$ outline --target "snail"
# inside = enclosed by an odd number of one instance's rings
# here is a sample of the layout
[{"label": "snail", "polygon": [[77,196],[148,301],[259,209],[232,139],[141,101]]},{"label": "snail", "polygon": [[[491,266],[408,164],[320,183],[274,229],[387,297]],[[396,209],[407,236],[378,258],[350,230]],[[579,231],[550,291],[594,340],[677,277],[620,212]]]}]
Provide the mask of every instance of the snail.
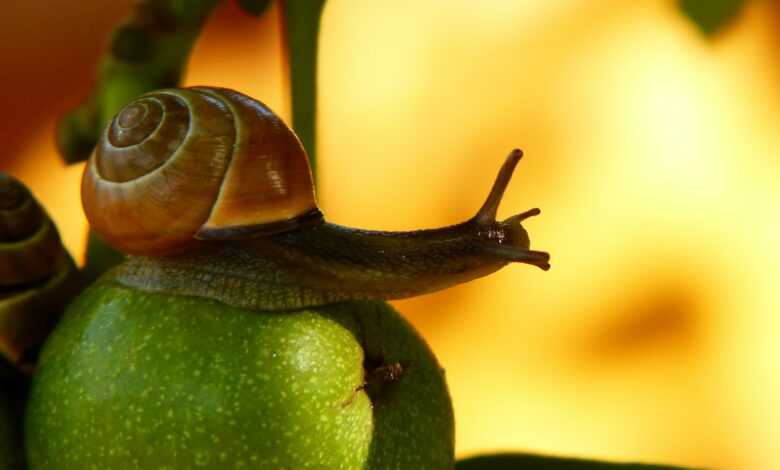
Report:
[{"label": "snail", "polygon": [[0,248],[0,285],[11,286],[34,283],[50,277],[56,269],[63,252],[59,236],[54,226],[27,189],[17,180],[6,174],[0,174]]},{"label": "snail", "polygon": [[454,417],[443,369],[420,335],[385,300],[430,292],[483,276],[515,261],[548,269],[548,254],[529,249],[529,237],[520,223],[540,212],[536,208],[497,222],[497,207],[522,153],[510,152],[484,204],[472,219],[449,227],[405,232],[381,232],[344,227],[326,221],[317,205],[307,156],[293,132],[263,104],[232,90],[199,87],[155,91],[130,102],[107,127],[85,167],[81,198],[92,229],[115,248],[131,256],[106,273],[73,301],[41,352],[25,420],[29,469],[125,468],[129,461],[136,468],[331,468],[358,469],[415,468],[450,470],[454,467]]},{"label": "snail", "polygon": [[78,288],[78,275],[72,260],[62,245],[57,229],[27,188],[16,179],[0,172],[0,352],[12,363],[18,365],[25,361],[25,355],[40,345],[64,307],[65,303],[75,294]]},{"label": "snail", "polygon": [[196,87],[184,89],[165,89],[143,95],[125,106],[107,127],[86,166],[82,183],[82,200],[90,226],[114,248],[134,256],[111,274],[122,284],[151,290],[211,297],[234,306],[262,310],[284,310],[354,299],[397,299],[439,290],[492,273],[512,261],[549,269],[549,254],[529,249],[529,238],[521,222],[541,212],[534,208],[497,222],[497,207],[523,152],[514,149],[507,157],[484,204],[472,219],[449,227],[403,232],[371,231],[340,226],[326,221],[317,204],[307,156],[295,134],[264,104],[238,92],[222,88]]}]

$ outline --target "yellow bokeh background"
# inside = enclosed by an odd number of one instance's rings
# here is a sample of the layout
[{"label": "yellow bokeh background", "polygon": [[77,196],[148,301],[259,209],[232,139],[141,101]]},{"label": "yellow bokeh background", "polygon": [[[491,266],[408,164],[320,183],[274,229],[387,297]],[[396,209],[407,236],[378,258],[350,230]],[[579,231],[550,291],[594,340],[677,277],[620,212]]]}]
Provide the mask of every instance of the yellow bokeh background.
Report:
[{"label": "yellow bokeh background", "polygon": [[[395,1],[328,0],[322,23],[319,92],[319,200],[328,220],[345,225],[390,230],[441,226],[465,220],[477,210],[507,152],[517,146],[526,153],[505,198],[500,216],[541,206],[543,215],[526,222],[534,248],[551,252],[553,269],[546,273],[527,266],[511,266],[492,276],[436,294],[394,302],[427,339],[446,371],[456,412],[457,455],[511,449],[619,460],[644,460],[704,467],[757,469],[780,467],[780,294],[780,7],[773,1],[755,1],[724,31],[709,41],[668,1],[579,0]],[[66,167],[57,159],[52,137],[56,117],[85,94],[110,25],[128,11],[131,2],[55,1],[51,9],[28,6],[0,23],[19,43],[0,45],[0,55],[13,59],[5,80],[18,88],[0,93],[20,108],[34,98],[19,97],[24,84],[55,90],[21,121],[6,118],[2,169],[26,181],[50,211],[73,254],[83,252],[85,221],[77,203],[80,166]],[[233,87],[258,98],[289,118],[288,88],[276,7],[260,20],[243,16],[228,3],[211,19],[193,54],[186,83]],[[52,19],[57,6],[76,12]],[[37,78],[23,80],[25,70],[34,70]],[[50,36],[36,31],[51,23]],[[24,21],[41,23],[34,31]]]}]

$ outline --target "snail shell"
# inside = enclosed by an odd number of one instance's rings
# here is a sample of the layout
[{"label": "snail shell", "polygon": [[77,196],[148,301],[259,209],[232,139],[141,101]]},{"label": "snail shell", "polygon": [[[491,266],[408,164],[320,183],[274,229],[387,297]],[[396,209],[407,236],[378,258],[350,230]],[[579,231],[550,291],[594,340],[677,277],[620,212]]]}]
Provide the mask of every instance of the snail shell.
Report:
[{"label": "snail shell", "polygon": [[0,353],[13,363],[21,367],[28,353],[34,351],[48,335],[65,305],[81,289],[81,281],[72,259],[62,245],[55,225],[25,186],[9,175],[0,172]]},{"label": "snail shell", "polygon": [[0,286],[13,286],[29,284],[48,278],[58,267],[58,263],[63,254],[60,238],[55,227],[25,186],[7,174],[0,173]]},{"label": "snail shell", "polygon": [[264,104],[238,92],[217,88],[197,87],[186,89],[166,89],[143,95],[125,106],[105,129],[86,166],[82,184],[82,199],[86,216],[93,229],[114,247],[129,254],[158,255],[183,251],[196,243],[196,239],[233,239],[271,234],[321,222],[322,215],[316,205],[312,178],[306,154],[295,134]]}]

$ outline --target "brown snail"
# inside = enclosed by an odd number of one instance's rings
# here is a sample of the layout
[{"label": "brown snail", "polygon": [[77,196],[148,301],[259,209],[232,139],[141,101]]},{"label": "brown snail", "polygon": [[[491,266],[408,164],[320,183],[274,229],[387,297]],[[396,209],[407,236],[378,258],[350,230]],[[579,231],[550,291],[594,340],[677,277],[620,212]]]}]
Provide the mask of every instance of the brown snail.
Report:
[{"label": "brown snail", "polygon": [[107,127],[85,169],[81,193],[87,218],[94,230],[116,248],[134,256],[113,273],[119,282],[144,289],[212,297],[234,306],[257,309],[283,310],[352,299],[395,299],[434,291],[492,273],[512,261],[549,269],[549,254],[529,249],[529,237],[520,222],[541,212],[534,208],[497,222],[497,208],[522,153],[516,149],[509,154],[483,206],[471,220],[444,228],[403,232],[385,232],[348,228],[326,222],[316,205],[308,158],[294,133],[266,105],[235,91],[217,88],[164,89],[144,95],[127,105]]},{"label": "brown snail", "polygon": [[40,345],[53,326],[65,305],[77,292],[80,287],[77,271],[72,260],[62,244],[56,228],[51,220],[26,187],[16,179],[0,172],[0,353],[17,366],[26,361],[26,355]]},{"label": "brown snail", "polygon": [[454,467],[454,417],[442,367],[418,333],[386,302],[363,300],[401,298],[441,289],[488,274],[515,260],[548,269],[548,254],[529,250],[529,239],[520,222],[539,213],[537,208],[496,222],[496,208],[522,153],[513,150],[505,162],[487,200],[474,218],[451,227],[405,232],[367,231],[327,223],[317,208],[307,158],[294,134],[266,106],[234,91],[211,88],[160,91],[144,95],[125,107],[110,125],[86,167],[82,193],[87,216],[95,231],[130,257],[90,286],[71,304],[41,353],[25,419],[30,469],[126,468],[129,461],[136,468],[415,468],[450,470]]},{"label": "brown snail", "polygon": [[82,187],[83,204],[91,226],[116,248],[126,253],[155,255],[186,250],[197,239],[231,239],[237,236],[273,233],[323,219],[314,202],[313,183],[304,150],[291,130],[264,105],[232,90],[208,88],[161,90],[145,95],[123,108],[103,133],[85,171]]}]

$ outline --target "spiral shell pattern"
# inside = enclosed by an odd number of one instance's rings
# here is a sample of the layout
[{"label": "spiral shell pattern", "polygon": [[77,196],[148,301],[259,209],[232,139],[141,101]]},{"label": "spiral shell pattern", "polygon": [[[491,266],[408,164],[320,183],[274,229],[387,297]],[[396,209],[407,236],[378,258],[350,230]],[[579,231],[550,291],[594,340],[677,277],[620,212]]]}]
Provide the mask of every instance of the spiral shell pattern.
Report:
[{"label": "spiral shell pattern", "polygon": [[9,175],[0,173],[0,287],[7,287],[32,284],[50,277],[58,267],[64,253],[58,233],[51,221],[24,185]]},{"label": "spiral shell pattern", "polygon": [[143,95],[124,107],[106,128],[86,167],[82,185],[82,199],[87,217],[93,229],[115,248],[128,254],[159,255],[183,251],[200,239],[230,239],[275,233],[322,219],[315,202],[313,183],[306,155],[295,134],[265,105],[245,95],[226,89],[197,87],[185,89],[166,89]]},{"label": "spiral shell pattern", "polygon": [[54,224],[27,188],[11,176],[0,173],[0,353],[13,363],[20,365],[28,353],[40,345],[52,328],[65,305],[75,294],[80,287],[80,280],[74,264],[64,247]]}]

